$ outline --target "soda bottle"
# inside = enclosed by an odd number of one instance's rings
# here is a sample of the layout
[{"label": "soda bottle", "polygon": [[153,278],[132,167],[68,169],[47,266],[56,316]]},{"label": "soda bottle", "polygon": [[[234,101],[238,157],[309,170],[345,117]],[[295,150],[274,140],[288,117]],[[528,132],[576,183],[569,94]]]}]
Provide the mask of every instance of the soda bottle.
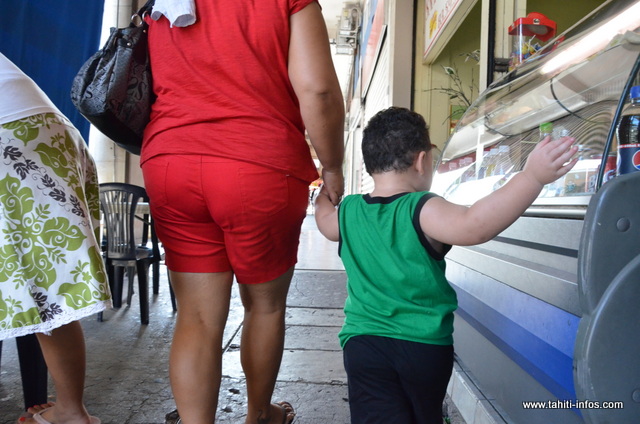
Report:
[{"label": "soda bottle", "polygon": [[621,120],[616,130],[618,142],[617,175],[640,171],[640,86],[633,86],[630,91],[630,102],[623,111]]}]

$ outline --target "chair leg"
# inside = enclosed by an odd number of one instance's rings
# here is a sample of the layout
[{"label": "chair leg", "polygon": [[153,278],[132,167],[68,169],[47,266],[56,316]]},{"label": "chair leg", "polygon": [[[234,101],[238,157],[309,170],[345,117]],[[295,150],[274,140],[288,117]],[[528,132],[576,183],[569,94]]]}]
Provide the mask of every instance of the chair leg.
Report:
[{"label": "chair leg", "polygon": [[127,267],[128,284],[127,305],[131,306],[132,297],[135,291],[134,288],[134,279],[136,272],[136,267]]},{"label": "chair leg", "polygon": [[120,308],[122,305],[123,278],[124,271],[123,267],[115,266],[108,267],[109,279],[111,287],[113,306],[115,308]]},{"label": "chair leg", "polygon": [[35,405],[47,403],[48,373],[47,367],[41,349],[35,334],[30,334],[25,336],[17,337],[16,342],[21,374],[23,391],[23,396],[25,408]]},{"label": "chair leg", "polygon": [[155,295],[159,294],[160,269],[160,265],[159,261],[155,261],[152,265],[153,269],[153,294]]},{"label": "chair leg", "polygon": [[138,283],[139,287],[138,289],[138,293],[140,300],[140,310],[141,322],[144,326],[149,323],[149,289],[148,280],[149,268],[149,264],[142,261],[138,261],[137,264]]},{"label": "chair leg", "polygon": [[177,310],[177,305],[175,297],[175,294],[172,286],[170,276],[168,268],[167,270],[167,274],[168,282],[170,293],[172,307],[174,312],[178,311]]}]

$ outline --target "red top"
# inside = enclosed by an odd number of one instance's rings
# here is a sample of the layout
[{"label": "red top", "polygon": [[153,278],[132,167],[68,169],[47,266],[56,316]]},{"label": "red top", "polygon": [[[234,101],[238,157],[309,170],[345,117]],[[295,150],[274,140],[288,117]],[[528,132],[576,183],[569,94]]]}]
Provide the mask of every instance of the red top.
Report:
[{"label": "red top", "polygon": [[259,164],[282,171],[309,182],[318,178],[304,135],[304,127],[299,109],[299,104],[289,79],[287,66],[290,32],[289,17],[316,0],[196,0],[197,22],[190,26],[170,28],[168,20],[164,16],[157,21],[149,20],[149,47],[153,77],[153,86],[157,99],[152,108],[151,121],[145,130],[141,163],[159,154],[199,154],[231,158]]}]

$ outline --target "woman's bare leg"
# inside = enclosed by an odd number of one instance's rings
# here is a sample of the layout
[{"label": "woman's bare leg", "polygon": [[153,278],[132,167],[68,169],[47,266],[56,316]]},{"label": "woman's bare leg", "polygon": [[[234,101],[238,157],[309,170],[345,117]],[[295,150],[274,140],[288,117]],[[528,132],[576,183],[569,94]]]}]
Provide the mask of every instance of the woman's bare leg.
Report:
[{"label": "woman's bare leg", "polygon": [[222,364],[222,339],[228,314],[233,276],[232,272],[210,273],[189,273],[171,272],[171,280],[177,303],[177,315],[174,335],[170,353],[170,380],[178,411],[184,424],[210,424],[214,422],[220,385]]},{"label": "woman's bare leg", "polygon": [[271,404],[271,400],[281,362],[284,347],[286,299],[293,274],[293,267],[275,280],[260,284],[243,284],[239,286],[241,296],[245,311],[241,345],[241,360],[246,379],[248,398],[248,410],[246,424],[281,423],[285,412],[282,407]]},{"label": "woman's bare leg", "polygon": [[[80,321],[75,321],[53,330],[50,336],[38,333],[37,337],[50,374],[54,384],[56,395],[56,405],[42,413],[43,418],[51,422],[61,422],[71,424],[80,424],[89,423],[89,416],[83,403],[83,396],[86,366],[86,358],[84,337]],[[30,418],[25,423],[35,422]]]}]

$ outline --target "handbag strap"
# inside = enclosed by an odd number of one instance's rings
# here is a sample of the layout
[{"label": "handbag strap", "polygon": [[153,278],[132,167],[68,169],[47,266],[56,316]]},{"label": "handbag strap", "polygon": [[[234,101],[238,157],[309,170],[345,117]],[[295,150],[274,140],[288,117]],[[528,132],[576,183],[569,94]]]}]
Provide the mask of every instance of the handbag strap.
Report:
[{"label": "handbag strap", "polygon": [[144,18],[144,15],[151,12],[155,2],[155,0],[148,0],[141,8],[137,13],[141,18]]},{"label": "handbag strap", "polygon": [[131,20],[131,26],[141,26],[144,21],[145,15],[150,14],[154,5],[155,0],[148,0],[136,13],[132,15]]}]

